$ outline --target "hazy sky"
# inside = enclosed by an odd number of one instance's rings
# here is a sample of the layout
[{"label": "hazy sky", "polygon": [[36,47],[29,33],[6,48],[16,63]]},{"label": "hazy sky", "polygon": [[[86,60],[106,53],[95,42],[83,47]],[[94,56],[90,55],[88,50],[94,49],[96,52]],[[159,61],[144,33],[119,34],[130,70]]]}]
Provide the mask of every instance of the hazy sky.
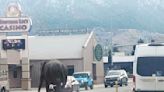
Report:
[{"label": "hazy sky", "polygon": [[15,1],[19,2],[22,8],[23,15],[27,15],[31,17],[33,21],[33,31],[40,30],[50,29],[67,28],[88,28],[101,27],[107,29],[135,29],[151,31],[164,32],[164,0],[0,0],[0,16],[4,17],[4,13],[7,5],[11,2]]}]

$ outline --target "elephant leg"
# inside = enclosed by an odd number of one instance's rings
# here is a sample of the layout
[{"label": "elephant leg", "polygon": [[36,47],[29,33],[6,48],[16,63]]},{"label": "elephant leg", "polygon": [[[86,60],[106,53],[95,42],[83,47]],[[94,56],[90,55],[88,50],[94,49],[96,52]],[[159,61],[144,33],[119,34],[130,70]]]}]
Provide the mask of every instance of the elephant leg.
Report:
[{"label": "elephant leg", "polygon": [[56,92],[61,92],[61,88],[62,90],[61,86],[61,82],[59,82],[55,85],[57,85],[56,88]]},{"label": "elephant leg", "polygon": [[49,92],[49,83],[46,82],[46,92]]}]

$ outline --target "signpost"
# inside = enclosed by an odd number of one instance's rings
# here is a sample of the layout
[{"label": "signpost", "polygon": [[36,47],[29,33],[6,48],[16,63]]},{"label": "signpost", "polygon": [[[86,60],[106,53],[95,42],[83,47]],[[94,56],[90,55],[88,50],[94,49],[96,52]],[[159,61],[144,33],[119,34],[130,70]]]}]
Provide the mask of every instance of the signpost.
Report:
[{"label": "signpost", "polygon": [[[3,70],[7,71],[7,76],[8,74],[8,63],[7,58],[10,58],[8,57],[7,56],[7,50],[11,50],[16,51],[18,49],[20,50],[22,55],[21,54],[21,58],[22,64],[21,62],[22,70],[22,74],[21,85],[22,89],[23,89],[27,90],[31,88],[30,70],[29,54],[28,43],[28,32],[30,31],[32,24],[32,22],[30,18],[28,17],[22,16],[21,11],[22,13],[20,5],[16,2],[14,2],[9,4],[6,10],[6,16],[4,17],[0,17],[0,39],[2,43],[4,40],[4,44],[1,44],[0,53],[1,51],[1,59],[0,64],[2,68],[3,66]],[[12,39],[7,39],[7,37],[6,33],[10,33],[13,32],[18,32],[22,33],[21,37],[24,39],[16,39],[18,38]],[[8,77],[7,80],[9,80]],[[2,48],[3,47],[5,48]]]}]

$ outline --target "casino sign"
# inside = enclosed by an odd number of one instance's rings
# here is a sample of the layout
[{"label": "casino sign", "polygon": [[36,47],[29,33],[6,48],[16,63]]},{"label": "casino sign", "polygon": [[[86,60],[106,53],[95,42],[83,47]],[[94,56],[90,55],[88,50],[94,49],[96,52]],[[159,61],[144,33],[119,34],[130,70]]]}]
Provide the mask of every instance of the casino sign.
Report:
[{"label": "casino sign", "polygon": [[14,2],[12,3],[10,3],[7,8],[6,11],[6,17],[0,17],[0,32],[25,32],[30,31],[30,30],[32,23],[31,19],[28,17],[20,16],[22,15],[21,12],[21,8],[19,4]]},{"label": "casino sign", "polygon": [[27,17],[20,17],[16,18],[0,18],[0,32],[22,32],[29,31],[31,27],[32,23],[31,24],[31,19]]}]

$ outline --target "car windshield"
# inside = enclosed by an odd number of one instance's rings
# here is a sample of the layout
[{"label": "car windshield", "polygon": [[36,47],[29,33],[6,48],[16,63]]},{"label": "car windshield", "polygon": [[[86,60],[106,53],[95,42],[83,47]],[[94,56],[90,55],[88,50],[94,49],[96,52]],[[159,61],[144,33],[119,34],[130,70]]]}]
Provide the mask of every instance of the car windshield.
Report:
[{"label": "car windshield", "polygon": [[74,77],[77,78],[84,78],[88,77],[88,74],[86,73],[81,73],[77,74],[74,74]]},{"label": "car windshield", "polygon": [[160,76],[164,76],[164,57],[140,57],[138,58],[137,67],[137,73],[142,76],[154,76],[152,75]]},{"label": "car windshield", "polygon": [[121,73],[117,71],[109,71],[107,74],[107,76],[116,75],[120,75]]}]

